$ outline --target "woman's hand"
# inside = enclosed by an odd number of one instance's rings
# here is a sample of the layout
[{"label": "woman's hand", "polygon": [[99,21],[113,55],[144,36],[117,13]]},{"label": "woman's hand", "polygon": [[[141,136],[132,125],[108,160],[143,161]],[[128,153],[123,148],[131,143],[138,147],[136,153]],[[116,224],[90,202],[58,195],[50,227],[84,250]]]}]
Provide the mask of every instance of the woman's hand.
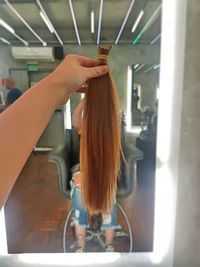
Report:
[{"label": "woman's hand", "polygon": [[54,84],[54,88],[60,92],[57,91],[59,99],[59,103],[60,105],[65,103],[72,93],[79,89],[88,79],[98,77],[103,75],[108,72],[108,66],[104,65],[105,66],[96,66],[97,61],[87,57],[71,54],[73,55],[68,55],[58,67],[48,76],[49,82],[52,82]]}]

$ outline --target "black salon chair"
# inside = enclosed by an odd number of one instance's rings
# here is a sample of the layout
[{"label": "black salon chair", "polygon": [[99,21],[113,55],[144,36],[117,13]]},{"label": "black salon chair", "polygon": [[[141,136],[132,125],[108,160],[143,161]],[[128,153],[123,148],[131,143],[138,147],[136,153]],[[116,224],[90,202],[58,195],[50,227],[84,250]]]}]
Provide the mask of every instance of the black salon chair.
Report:
[{"label": "black salon chair", "polygon": [[[72,177],[71,168],[78,162],[79,154],[79,137],[75,130],[66,130],[66,143],[64,147],[63,146],[55,148],[49,155],[49,161],[55,163],[57,167],[58,171],[59,183],[60,192],[63,197],[69,197],[70,193],[70,181]],[[119,180],[118,178],[117,198],[124,198],[131,194],[134,186],[135,166],[136,161],[142,159],[143,155],[141,151],[132,145],[127,143],[124,134],[122,140],[122,144],[124,155],[126,159],[127,163],[121,162],[121,170]],[[130,253],[132,250],[132,233],[129,222],[127,216],[121,206],[117,203],[119,209],[124,217],[128,227],[129,231],[130,244],[129,249]],[[85,241],[97,238],[103,248],[104,244],[102,237],[102,232],[95,233],[95,234],[91,232]],[[67,217],[64,229],[63,238],[63,242],[64,252],[66,252],[66,232],[67,226],[70,220],[71,212],[70,210]],[[121,231],[120,232],[116,232],[116,236],[127,236],[127,234]],[[71,247],[75,246],[76,242],[71,246]]]}]

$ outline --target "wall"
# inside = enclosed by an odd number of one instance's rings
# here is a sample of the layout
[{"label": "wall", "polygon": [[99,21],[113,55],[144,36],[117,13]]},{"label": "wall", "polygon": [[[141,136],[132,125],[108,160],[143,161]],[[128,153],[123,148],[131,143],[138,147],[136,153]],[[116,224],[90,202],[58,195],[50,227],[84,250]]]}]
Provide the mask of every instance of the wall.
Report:
[{"label": "wall", "polygon": [[176,224],[175,243],[174,267],[186,267],[190,266],[195,267],[200,267],[200,257],[199,253],[200,247],[200,185],[200,140],[199,136],[200,130],[200,51],[200,34],[199,30],[200,20],[200,0],[190,0],[188,3],[187,16],[186,35],[187,39],[186,43],[185,60],[185,72],[183,96],[182,115],[182,121],[180,143],[180,151],[179,174],[178,189],[177,212]]},{"label": "wall", "polygon": [[[127,99],[126,95],[127,85],[127,66],[138,63],[143,64],[153,64],[159,63],[159,59],[160,53],[158,45],[151,46],[143,45],[138,45],[134,47],[125,45],[120,46],[113,46],[111,54],[110,63],[111,70],[118,89],[118,92],[121,103],[121,109],[126,110],[126,105]],[[10,47],[1,45],[0,48],[0,77],[7,77],[9,73],[9,68],[26,68],[26,62],[22,62],[13,60],[10,50]],[[64,47],[65,54],[72,53],[78,54],[91,57],[96,58],[97,54],[97,45],[87,45],[77,46],[69,45]],[[52,63],[39,63],[40,68],[54,68],[59,62]],[[73,107],[77,100],[75,99],[72,104]]]}]

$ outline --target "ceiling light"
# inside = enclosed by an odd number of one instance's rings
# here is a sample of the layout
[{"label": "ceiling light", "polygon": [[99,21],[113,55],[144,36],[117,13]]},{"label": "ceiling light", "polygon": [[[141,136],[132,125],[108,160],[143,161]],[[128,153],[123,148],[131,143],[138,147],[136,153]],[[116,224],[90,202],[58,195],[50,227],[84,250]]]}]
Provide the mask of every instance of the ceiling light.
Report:
[{"label": "ceiling light", "polygon": [[34,35],[43,45],[44,41],[40,37],[31,27],[23,18],[17,11],[9,2],[8,0],[4,0],[6,4],[19,19],[23,22],[26,26]]},{"label": "ceiling light", "polygon": [[160,64],[156,65],[154,65],[153,69],[155,70],[159,68],[160,66]]},{"label": "ceiling light", "polygon": [[2,37],[0,37],[0,40],[5,43],[9,45],[11,45],[11,43],[9,41]]},{"label": "ceiling light", "polygon": [[144,14],[144,12],[145,11],[141,10],[138,17],[137,18],[132,28],[131,32],[133,33],[136,29],[140,21]]},{"label": "ceiling light", "polygon": [[127,21],[127,20],[132,8],[135,1],[136,0],[132,0],[127,12],[121,27],[117,37],[115,41],[115,44],[117,44],[121,35],[122,32]]},{"label": "ceiling light", "polygon": [[18,39],[26,46],[30,45],[29,44],[28,42],[15,33],[14,32],[14,36]]},{"label": "ceiling light", "polygon": [[40,15],[43,20],[51,33],[53,33],[54,32],[50,22],[49,22],[48,18],[44,15],[42,11],[40,11]]},{"label": "ceiling light", "polygon": [[5,21],[0,18],[0,25],[2,26],[11,33],[25,45],[28,46],[28,42],[26,41],[17,34],[16,34],[14,29],[8,25]]},{"label": "ceiling light", "polygon": [[72,2],[73,1],[69,0],[69,4],[71,13],[74,26],[76,35],[77,36],[78,44],[81,45],[81,43],[79,35],[78,28],[76,22],[75,16],[73,8]]},{"label": "ceiling light", "polygon": [[132,45],[135,45],[144,33],[145,32],[148,30],[153,23],[158,17],[160,15],[160,11],[162,6],[161,3],[154,12],[146,24],[136,38],[133,40]]},{"label": "ceiling light", "polygon": [[[41,3],[40,0],[36,0],[37,3],[42,13],[48,22],[48,23],[51,28],[50,33],[52,29],[53,32],[51,33],[54,33],[56,36],[61,45],[63,45],[63,42],[57,32],[50,20]],[[44,22],[46,23],[45,20]],[[48,28],[48,25],[47,26]]]},{"label": "ceiling light", "polygon": [[137,72],[143,68],[144,66],[144,64],[141,65],[134,71]]},{"label": "ceiling light", "polygon": [[94,31],[94,10],[92,10],[91,13],[91,32],[93,35]]},{"label": "ceiling light", "polygon": [[154,69],[155,65],[156,64],[152,65],[145,70],[144,69],[144,73],[147,73]]},{"label": "ceiling light", "polygon": [[139,64],[135,64],[134,67],[134,71],[139,65]]},{"label": "ceiling light", "polygon": [[15,32],[16,31],[3,20],[0,18],[0,25],[2,26],[11,33],[14,34]]},{"label": "ceiling light", "polygon": [[97,36],[97,45],[99,45],[100,39],[101,26],[102,18],[103,4],[103,0],[100,1],[99,17],[98,29]]},{"label": "ceiling light", "polygon": [[150,45],[153,45],[161,36],[161,34],[157,35],[150,43]]}]

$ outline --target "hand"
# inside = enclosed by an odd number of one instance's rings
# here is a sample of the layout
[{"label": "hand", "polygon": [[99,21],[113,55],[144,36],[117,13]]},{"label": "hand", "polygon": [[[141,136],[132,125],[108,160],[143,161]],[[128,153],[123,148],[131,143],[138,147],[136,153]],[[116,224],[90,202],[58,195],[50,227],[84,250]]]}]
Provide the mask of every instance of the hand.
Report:
[{"label": "hand", "polygon": [[93,60],[93,59],[82,56],[76,55],[68,55],[63,61],[50,76],[51,76],[51,82],[53,82],[56,88],[60,90],[60,101],[64,104],[71,94],[80,88],[88,79],[101,76],[106,73],[108,72],[108,66],[105,65],[101,66],[96,66],[97,61]]}]

